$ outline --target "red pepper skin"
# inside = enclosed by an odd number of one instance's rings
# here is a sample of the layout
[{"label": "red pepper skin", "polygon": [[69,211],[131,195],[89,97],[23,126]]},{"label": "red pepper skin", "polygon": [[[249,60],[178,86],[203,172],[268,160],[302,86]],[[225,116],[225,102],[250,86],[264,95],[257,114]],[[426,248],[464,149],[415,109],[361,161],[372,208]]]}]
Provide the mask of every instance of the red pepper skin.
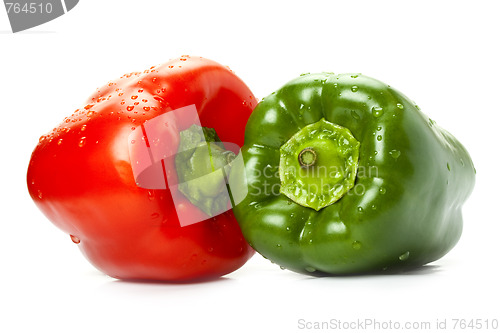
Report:
[{"label": "red pepper skin", "polygon": [[[231,210],[215,217],[188,226],[180,227],[171,192],[165,189],[149,190],[137,186],[132,171],[127,139],[132,131],[141,129],[141,124],[154,117],[191,104],[196,106],[202,126],[214,128],[222,141],[243,145],[245,125],[256,103],[255,98],[247,86],[227,68],[213,61],[198,57],[183,56],[145,71],[127,74],[97,90],[86,103],[47,135],[42,136],[32,155],[27,174],[27,182],[30,195],[41,211],[59,228],[69,235],[92,264],[107,275],[120,279],[176,281],[211,279],[227,274],[241,267],[254,253],[244,239]],[[186,200],[184,207],[196,214],[203,214]]]}]

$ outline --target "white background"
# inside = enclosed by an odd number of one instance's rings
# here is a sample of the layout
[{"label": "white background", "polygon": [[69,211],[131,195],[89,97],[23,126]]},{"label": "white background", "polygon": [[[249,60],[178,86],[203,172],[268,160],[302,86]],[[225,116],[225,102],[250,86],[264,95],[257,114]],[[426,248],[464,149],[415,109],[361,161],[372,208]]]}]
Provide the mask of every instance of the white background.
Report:
[{"label": "white background", "polygon": [[[500,3],[496,1],[194,1],[112,1],[82,0],[71,12],[53,21],[22,33],[12,34],[5,11],[0,7],[0,148],[2,181],[0,187],[0,249],[2,272],[0,276],[0,331],[5,332],[295,332],[301,331],[298,320],[315,321],[372,319],[382,322],[430,322],[434,329],[437,321],[447,320],[447,329],[451,332],[454,318],[487,320],[500,319],[498,271],[500,222],[498,205],[499,173],[500,68],[499,63]],[[241,269],[214,282],[190,284],[126,283],[104,276],[87,263],[69,237],[54,227],[34,206],[26,189],[25,174],[30,155],[40,136],[51,129],[80,105],[98,87],[127,72],[145,69],[183,54],[200,55],[230,66],[251,88],[257,97],[262,98],[302,72],[359,72],[382,80],[409,96],[437,123],[451,132],[468,148],[477,169],[477,180],[474,192],[464,207],[464,233],[458,245],[444,258],[425,267],[405,274],[376,276],[313,278],[282,270],[256,255]]]}]

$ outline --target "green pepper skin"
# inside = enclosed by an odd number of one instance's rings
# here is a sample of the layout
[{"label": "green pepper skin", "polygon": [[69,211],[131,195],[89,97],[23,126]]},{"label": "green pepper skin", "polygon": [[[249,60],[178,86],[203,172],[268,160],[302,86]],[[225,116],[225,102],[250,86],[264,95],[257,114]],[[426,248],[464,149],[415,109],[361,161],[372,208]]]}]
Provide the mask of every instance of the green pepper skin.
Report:
[{"label": "green pepper skin", "polygon": [[[248,195],[233,209],[244,235],[250,245],[262,255],[283,268],[307,274],[360,274],[384,271],[388,269],[417,267],[441,258],[458,242],[462,231],[462,206],[472,191],[475,180],[475,170],[468,152],[452,135],[440,128],[431,120],[409,99],[398,91],[379,81],[362,75],[321,73],[302,75],[261,101],[253,112],[246,126],[245,143],[242,149],[245,165],[244,169],[232,169],[230,179],[239,186],[248,188]],[[349,129],[359,142],[359,167],[354,187],[338,201],[318,211],[299,205],[281,193],[279,171],[280,147],[305,126],[323,119]]]}]

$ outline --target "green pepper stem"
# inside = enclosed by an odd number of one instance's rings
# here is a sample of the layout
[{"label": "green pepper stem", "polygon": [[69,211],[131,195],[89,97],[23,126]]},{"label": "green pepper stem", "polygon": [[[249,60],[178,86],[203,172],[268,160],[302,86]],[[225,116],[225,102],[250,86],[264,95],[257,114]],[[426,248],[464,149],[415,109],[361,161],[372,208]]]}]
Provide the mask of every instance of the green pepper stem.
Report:
[{"label": "green pepper stem", "polygon": [[334,203],[343,197],[354,185],[357,173],[360,143],[354,137],[350,131],[346,128],[328,121],[323,118],[317,122],[307,125],[294,134],[289,140],[280,147],[280,163],[279,170],[281,186],[280,192],[298,204],[314,209],[318,211],[323,208]]},{"label": "green pepper stem", "polygon": [[298,158],[299,163],[303,168],[305,167],[309,167],[313,166],[316,162],[317,156],[316,152],[311,148],[305,148],[299,153]]},{"label": "green pepper stem", "polygon": [[226,185],[227,181],[227,172],[236,156],[232,151],[226,150],[217,135],[214,129],[201,127],[197,125],[193,125],[189,128],[180,132],[180,136],[179,151],[175,158],[176,169],[179,182],[178,189],[189,201],[199,208],[209,216],[214,216],[224,211],[230,201]]}]

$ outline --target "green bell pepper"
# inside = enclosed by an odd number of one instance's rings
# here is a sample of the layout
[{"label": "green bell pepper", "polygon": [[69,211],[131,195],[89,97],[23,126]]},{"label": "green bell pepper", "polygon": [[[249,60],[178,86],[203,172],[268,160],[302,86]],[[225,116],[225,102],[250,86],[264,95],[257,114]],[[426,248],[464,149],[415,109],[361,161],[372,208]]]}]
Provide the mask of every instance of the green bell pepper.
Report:
[{"label": "green bell pepper", "polygon": [[380,81],[362,75],[322,73],[301,75],[261,101],[253,112],[246,126],[245,143],[242,149],[244,167],[231,169],[230,178],[231,189],[240,188],[248,192],[233,209],[248,243],[262,255],[283,268],[307,274],[357,274],[420,266],[441,258],[458,242],[462,231],[462,206],[473,189],[475,178],[475,170],[468,152],[452,135],[439,127],[431,120],[407,97]]}]

